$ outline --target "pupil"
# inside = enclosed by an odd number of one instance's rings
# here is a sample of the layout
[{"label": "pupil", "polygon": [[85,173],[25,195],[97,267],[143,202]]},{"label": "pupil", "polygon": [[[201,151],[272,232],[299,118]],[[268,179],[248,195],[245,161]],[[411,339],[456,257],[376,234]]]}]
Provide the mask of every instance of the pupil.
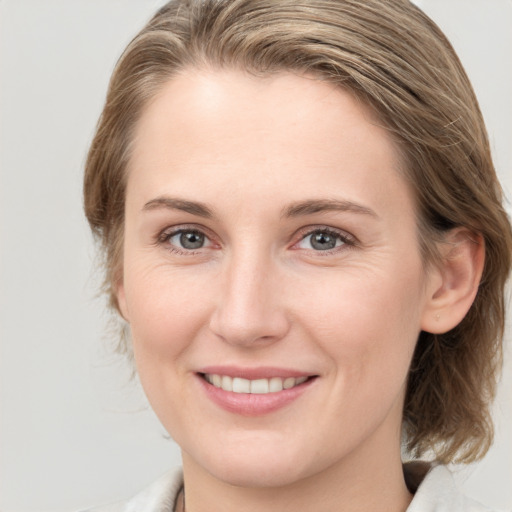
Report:
[{"label": "pupil", "polygon": [[318,250],[327,250],[335,248],[336,244],[336,238],[326,233],[319,232],[312,235],[311,242],[312,247]]},{"label": "pupil", "polygon": [[184,248],[189,249],[197,249],[202,247],[204,243],[204,237],[201,233],[195,232],[185,232],[180,234],[180,243]]}]

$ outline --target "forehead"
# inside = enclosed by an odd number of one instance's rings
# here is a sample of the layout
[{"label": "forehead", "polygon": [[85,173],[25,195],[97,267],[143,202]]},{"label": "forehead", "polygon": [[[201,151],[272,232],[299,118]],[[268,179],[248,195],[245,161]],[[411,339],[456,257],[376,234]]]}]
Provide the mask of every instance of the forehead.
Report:
[{"label": "forehead", "polygon": [[[161,136],[173,137],[175,143],[183,143],[189,135],[202,135],[202,142],[207,143],[222,136],[226,144],[242,144],[247,148],[249,141],[268,145],[276,140],[277,131],[283,136],[307,137],[314,144],[320,126],[330,130],[334,136],[343,123],[352,125],[350,131],[345,130],[344,137],[362,142],[369,137],[382,139],[383,145],[390,143],[387,133],[379,128],[380,123],[373,111],[353,94],[346,90],[312,76],[303,76],[285,72],[264,76],[257,76],[238,70],[207,71],[196,69],[187,69],[168,81],[143,111],[137,127],[135,140],[145,144],[152,138],[156,143],[161,141]],[[242,126],[247,129],[242,132],[237,129]],[[202,134],[197,131],[200,127],[204,128]],[[138,153],[144,151],[139,144]]]},{"label": "forehead", "polygon": [[288,195],[290,201],[302,199],[305,194],[327,196],[339,193],[356,200],[369,199],[373,192],[382,200],[396,195],[398,186],[400,194],[410,196],[399,173],[400,161],[396,147],[374,113],[352,94],[316,78],[285,73],[261,77],[234,70],[211,71],[188,70],[169,81],[143,112],[136,129],[129,171],[128,190],[149,196],[167,193],[174,195],[190,192],[190,182],[204,185],[193,190],[205,203],[215,199],[219,188],[238,197],[273,194]]}]

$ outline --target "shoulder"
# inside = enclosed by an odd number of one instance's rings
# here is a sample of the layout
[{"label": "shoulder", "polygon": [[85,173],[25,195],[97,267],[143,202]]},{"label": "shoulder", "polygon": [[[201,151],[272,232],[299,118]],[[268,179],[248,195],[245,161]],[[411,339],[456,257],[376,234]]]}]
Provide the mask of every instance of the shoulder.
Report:
[{"label": "shoulder", "polygon": [[436,466],[431,468],[421,482],[407,511],[408,512],[500,512],[483,505],[465,496],[458,488],[451,472],[444,466]]},{"label": "shoulder", "polygon": [[104,506],[83,510],[79,512],[172,512],[178,494],[183,485],[183,477],[181,469],[177,469],[172,471],[167,472],[154,482],[127,501],[119,502]]}]

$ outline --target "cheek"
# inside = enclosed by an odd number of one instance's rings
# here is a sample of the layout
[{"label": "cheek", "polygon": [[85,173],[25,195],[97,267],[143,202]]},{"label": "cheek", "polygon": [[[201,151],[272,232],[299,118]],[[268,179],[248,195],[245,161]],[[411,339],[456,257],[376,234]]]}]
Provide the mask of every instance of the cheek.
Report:
[{"label": "cheek", "polygon": [[205,290],[201,283],[201,279],[192,279],[155,269],[154,271],[134,272],[126,276],[125,283],[127,304],[129,313],[135,356],[141,358],[149,358],[163,362],[170,357],[172,361],[186,350],[191,342],[207,322],[208,316],[207,300],[197,300],[204,296]]},{"label": "cheek", "polygon": [[328,281],[328,285],[309,286],[307,294],[302,294],[301,308],[307,320],[303,323],[309,332],[309,336],[315,339],[351,385],[372,387],[377,382],[385,383],[390,382],[400,385],[406,376],[420,329],[422,298],[419,292],[421,280],[421,272],[414,268],[409,272],[404,271],[397,279],[391,277],[394,273],[387,272],[375,273],[344,275]]},{"label": "cheek", "polygon": [[130,317],[130,325],[134,356],[137,372],[150,404],[168,430],[176,424],[176,411],[182,407],[181,400],[188,395],[189,391],[186,386],[188,369],[187,364],[194,341],[207,323],[208,315],[206,301],[198,300],[201,296],[201,285],[197,282],[185,282],[165,275],[165,272],[135,272],[126,278],[126,294]]}]

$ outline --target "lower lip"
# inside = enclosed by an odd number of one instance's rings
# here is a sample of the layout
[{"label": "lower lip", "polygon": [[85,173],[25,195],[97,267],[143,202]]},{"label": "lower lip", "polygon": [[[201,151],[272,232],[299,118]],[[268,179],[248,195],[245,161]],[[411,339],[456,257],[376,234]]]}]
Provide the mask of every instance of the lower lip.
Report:
[{"label": "lower lip", "polygon": [[225,410],[229,412],[245,416],[258,416],[270,413],[283,408],[299,398],[316,380],[316,378],[311,378],[299,385],[289,389],[271,393],[261,394],[239,393],[226,391],[207,382],[202,376],[198,375],[199,380],[208,397],[216,404]]}]

